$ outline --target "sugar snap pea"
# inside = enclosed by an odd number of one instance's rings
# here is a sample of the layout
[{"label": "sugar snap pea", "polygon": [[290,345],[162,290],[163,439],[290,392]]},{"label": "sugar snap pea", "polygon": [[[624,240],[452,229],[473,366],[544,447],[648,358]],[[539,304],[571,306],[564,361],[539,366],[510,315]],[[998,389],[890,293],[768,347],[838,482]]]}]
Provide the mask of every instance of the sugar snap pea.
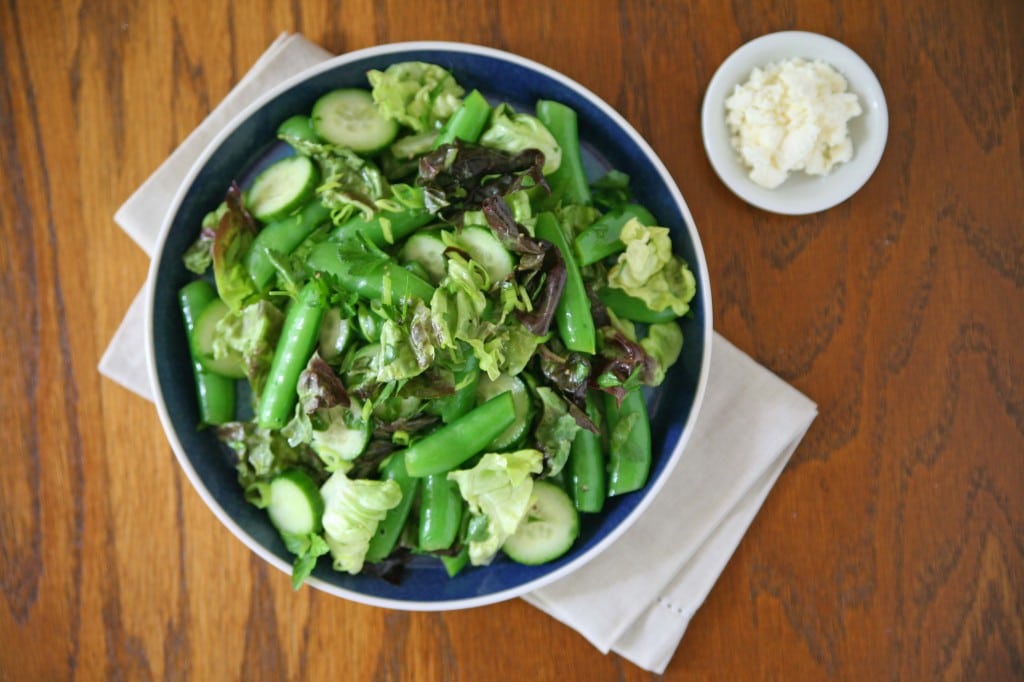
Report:
[{"label": "sugar snap pea", "polygon": [[574,238],[574,248],[581,266],[591,265],[609,256],[624,250],[625,246],[620,238],[622,227],[630,220],[635,218],[645,226],[656,225],[656,219],[646,208],[638,204],[627,204],[622,207],[611,210],[581,232]]},{"label": "sugar snap pea", "polygon": [[320,225],[329,219],[330,211],[318,200],[314,199],[296,214],[265,226],[255,237],[246,256],[246,267],[250,277],[259,289],[264,289],[274,276],[275,268],[270,256],[271,252],[286,255],[291,253]]},{"label": "sugar snap pea", "polygon": [[604,405],[609,437],[608,496],[620,495],[642,488],[647,480],[651,465],[651,436],[649,418],[643,394],[639,388],[634,388],[626,393],[621,405],[617,405],[614,396],[605,393]]},{"label": "sugar snap pea", "polygon": [[[418,228],[428,223],[433,219],[433,215],[423,208],[412,207],[399,210],[384,210],[374,214],[369,220],[361,214],[357,214],[332,230],[329,239],[333,241],[339,241],[360,234],[376,246],[381,247],[399,242]],[[416,187],[414,191],[422,195],[422,189]]]},{"label": "sugar snap pea", "polygon": [[341,286],[367,299],[382,300],[386,296],[395,301],[414,296],[424,301],[430,301],[435,290],[432,285],[404,268],[381,252],[377,254],[368,252],[366,246],[354,238],[342,242],[325,242],[318,245],[311,251],[308,264],[311,269],[328,273],[334,277]]},{"label": "sugar snap pea", "polygon": [[415,442],[406,451],[406,465],[410,476],[423,477],[431,474],[448,472],[483,450],[491,441],[505,430],[515,419],[515,406],[511,392],[505,392],[494,397],[446,425]]},{"label": "sugar snap pea", "polygon": [[321,322],[326,309],[326,298],[323,285],[314,278],[304,286],[289,307],[260,401],[257,417],[259,426],[265,428],[281,428],[291,418],[297,399],[297,384],[300,373],[306,366],[317,344]]},{"label": "sugar snap pea", "polygon": [[386,480],[394,480],[401,490],[402,498],[398,505],[388,511],[384,519],[380,522],[367,550],[366,562],[379,562],[391,554],[397,544],[408,519],[420,485],[420,479],[410,477],[405,467],[405,451],[398,451],[392,455],[382,468],[382,478]]},{"label": "sugar snap pea", "polygon": [[633,321],[651,324],[671,321],[678,317],[671,307],[658,311],[651,310],[644,301],[628,294],[621,289],[610,287],[604,287],[598,291],[598,298],[619,317]]},{"label": "sugar snap pea", "polygon": [[462,519],[464,503],[456,483],[447,479],[447,473],[440,473],[426,476],[422,478],[419,513],[418,540],[419,548],[424,551],[436,551],[450,548],[457,537]]},{"label": "sugar snap pea", "polygon": [[309,142],[320,143],[322,141],[313,129],[310,117],[306,115],[298,114],[287,119],[278,126],[277,134],[279,138],[290,144],[294,141],[299,142]]},{"label": "sugar snap pea", "polygon": [[[570,490],[575,506],[579,511],[593,513],[600,512],[603,507],[607,492],[605,457],[602,444],[602,436],[587,429],[580,429],[576,434],[571,447],[569,458]],[[591,421],[600,426],[603,421],[598,403],[589,391],[586,397],[586,412]]]},{"label": "sugar snap pea", "polygon": [[566,279],[563,291],[556,308],[555,319],[563,342],[568,349],[591,354],[595,353],[596,333],[588,295],[574,254],[564,232],[553,214],[546,212],[537,216],[535,230],[538,237],[553,243],[562,254],[566,270]]},{"label": "sugar snap pea", "polygon": [[553,136],[562,150],[562,160],[558,169],[548,177],[554,200],[561,199],[568,204],[590,205],[591,195],[583,164],[579,141],[577,115],[573,109],[561,103],[549,100],[539,100],[536,105],[536,113],[538,118]]},{"label": "sugar snap pea", "polygon": [[468,142],[476,142],[482,133],[489,117],[491,109],[484,96],[478,90],[473,90],[464,99],[460,107],[452,115],[441,131],[434,143],[435,149],[444,144],[449,144],[458,139]]},{"label": "sugar snap pea", "polygon": [[200,361],[196,347],[195,332],[196,322],[203,310],[218,297],[214,289],[206,280],[195,280],[184,286],[179,293],[179,302],[182,310],[197,389],[197,398],[201,424],[216,425],[231,421],[235,415],[235,383],[233,379],[206,370]]}]

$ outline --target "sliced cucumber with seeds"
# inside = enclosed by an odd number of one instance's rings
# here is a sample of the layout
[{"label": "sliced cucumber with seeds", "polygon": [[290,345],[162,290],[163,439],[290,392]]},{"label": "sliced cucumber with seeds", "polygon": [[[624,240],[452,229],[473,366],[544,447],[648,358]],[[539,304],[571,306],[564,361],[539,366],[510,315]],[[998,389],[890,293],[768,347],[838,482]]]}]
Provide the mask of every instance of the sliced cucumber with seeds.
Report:
[{"label": "sliced cucumber with seeds", "polygon": [[244,378],[245,374],[242,356],[233,353],[226,356],[215,357],[213,348],[216,335],[216,329],[218,322],[230,312],[228,305],[220,298],[216,298],[205,307],[196,320],[194,331],[195,350],[200,364],[208,371],[230,378]]},{"label": "sliced cucumber with seeds", "polygon": [[272,523],[281,534],[304,536],[320,531],[324,507],[324,503],[318,487],[309,475],[298,469],[289,469],[274,477],[269,486],[269,500],[267,511]]},{"label": "sliced cucumber with seeds", "polygon": [[444,253],[446,246],[438,234],[434,232],[417,232],[408,238],[399,255],[400,260],[405,264],[413,262],[417,263],[425,269],[432,283],[437,284],[447,275],[447,263]]},{"label": "sliced cucumber with seeds", "polygon": [[463,229],[457,236],[458,243],[469,253],[471,258],[482,266],[487,273],[493,283],[503,280],[511,274],[514,268],[514,263],[512,255],[501,243],[493,231],[488,228],[479,226],[471,226]]},{"label": "sliced cucumber with seeds", "polygon": [[264,223],[271,223],[285,218],[303,206],[312,198],[319,183],[319,172],[314,162],[306,156],[297,155],[282,159],[268,167],[256,177],[246,195],[246,206],[254,218]]},{"label": "sliced cucumber with seeds", "polygon": [[490,380],[486,374],[482,374],[478,380],[477,389],[477,402],[482,404],[495,396],[508,391],[512,396],[515,415],[515,421],[489,444],[489,448],[495,450],[507,449],[519,443],[526,435],[532,419],[533,406],[524,382],[516,376],[500,375],[496,380]]},{"label": "sliced cucumber with seeds", "polygon": [[356,88],[334,90],[324,95],[314,104],[311,117],[313,129],[323,139],[334,144],[346,147],[357,153],[370,154],[385,148],[396,138],[398,131],[398,123],[384,115],[373,100],[370,91]]},{"label": "sliced cucumber with seeds", "polygon": [[531,505],[515,533],[506,540],[502,548],[505,554],[518,563],[530,565],[542,564],[559,558],[569,550],[579,534],[579,519],[574,504],[566,492],[556,485],[543,480],[535,480],[533,487]]}]

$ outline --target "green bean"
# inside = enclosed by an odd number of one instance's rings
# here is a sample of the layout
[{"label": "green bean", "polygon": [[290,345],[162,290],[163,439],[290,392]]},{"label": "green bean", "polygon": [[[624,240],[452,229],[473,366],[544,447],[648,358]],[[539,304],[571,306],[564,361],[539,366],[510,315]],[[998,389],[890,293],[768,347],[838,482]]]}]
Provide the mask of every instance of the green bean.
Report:
[{"label": "green bean", "polygon": [[422,477],[418,537],[419,548],[425,552],[449,549],[456,539],[460,528],[464,504],[457,484],[453,481],[448,480],[446,472]]},{"label": "green bean", "polygon": [[291,417],[297,400],[297,384],[300,373],[306,366],[316,347],[321,322],[326,309],[326,298],[322,283],[314,279],[306,284],[289,307],[260,401],[258,412],[258,425],[263,428],[282,428]]},{"label": "green bean", "polygon": [[566,274],[565,286],[556,308],[555,319],[563,342],[568,349],[591,354],[595,353],[596,334],[589,300],[580,270],[575,261],[575,257],[564,232],[553,214],[544,212],[537,216],[535,230],[537,237],[553,243],[560,251],[565,262]]},{"label": "green bean", "polygon": [[480,452],[515,420],[515,407],[511,392],[505,392],[494,397],[465,414],[412,444],[406,451],[406,465],[410,475],[416,477],[448,472]]},{"label": "green bean", "polygon": [[246,256],[246,266],[250,277],[258,289],[264,289],[272,278],[275,272],[274,264],[269,254],[273,252],[285,255],[291,254],[316,228],[330,218],[330,211],[318,200],[314,199],[298,213],[282,220],[267,225],[256,236]]},{"label": "green bean", "polygon": [[321,140],[312,127],[310,116],[298,114],[287,119],[278,127],[277,137],[294,146],[293,141],[321,143]]},{"label": "green bean", "polygon": [[656,219],[646,208],[638,204],[627,204],[605,214],[575,237],[574,247],[581,266],[588,266],[625,249],[625,245],[620,238],[621,231],[626,222],[634,218],[647,227],[656,225]]},{"label": "green bean", "polygon": [[[353,238],[342,242],[325,242],[317,245],[311,252],[307,265],[315,271],[321,271],[333,276],[342,287],[370,300],[382,300],[387,296],[392,300],[406,299],[413,296],[427,302],[431,300],[434,290],[432,285],[402,267],[383,253],[372,254]],[[356,254],[359,258],[352,258],[351,254]]]},{"label": "green bean", "polygon": [[410,477],[406,469],[404,451],[398,451],[392,455],[382,468],[382,478],[386,480],[394,480],[401,490],[402,498],[398,505],[387,512],[386,516],[378,525],[376,532],[370,542],[365,558],[367,562],[378,562],[390,555],[397,544],[408,519],[420,484],[420,480]]},{"label": "green bean", "polygon": [[491,109],[484,96],[478,91],[474,89],[464,99],[459,109],[454,112],[441,131],[434,143],[435,149],[444,144],[449,144],[458,139],[468,142],[476,142],[482,133],[490,115]]},{"label": "green bean", "polygon": [[198,359],[199,355],[196,347],[195,328],[197,319],[208,304],[217,299],[216,291],[206,280],[196,280],[184,286],[179,293],[179,300],[183,315],[189,346],[197,392],[197,398],[201,425],[217,425],[233,420],[235,415],[235,383],[233,379],[206,370]]},{"label": "green bean", "polygon": [[583,164],[579,141],[577,114],[573,109],[561,103],[548,100],[539,100],[536,106],[537,117],[551,133],[562,150],[562,157],[560,167],[548,177],[552,192],[551,202],[562,198],[568,204],[590,205],[591,195]]},{"label": "green bean", "polygon": [[672,321],[679,316],[670,307],[657,311],[651,310],[644,301],[628,294],[620,288],[606,287],[598,291],[598,298],[619,317],[632,321],[650,324]]},{"label": "green bean", "polygon": [[643,395],[638,387],[627,392],[620,406],[616,404],[615,398],[606,393],[604,403],[609,439],[608,495],[613,496],[628,493],[642,488],[647,480],[651,465],[651,438],[649,418]]},{"label": "green bean", "polygon": [[[570,484],[571,492],[576,508],[582,512],[596,513],[602,510],[607,491],[605,461],[601,435],[586,429],[579,429],[573,441],[569,456]],[[589,391],[586,396],[586,411],[589,418],[600,428],[603,421],[597,402]]]}]

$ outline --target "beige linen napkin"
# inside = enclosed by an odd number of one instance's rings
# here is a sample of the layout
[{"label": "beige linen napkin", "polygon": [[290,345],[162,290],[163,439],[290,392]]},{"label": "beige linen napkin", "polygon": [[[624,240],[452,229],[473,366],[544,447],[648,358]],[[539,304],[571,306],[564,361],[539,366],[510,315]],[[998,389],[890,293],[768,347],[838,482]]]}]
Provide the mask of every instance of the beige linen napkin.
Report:
[{"label": "beige linen napkin", "polygon": [[[712,345],[710,375],[703,408],[680,462],[645,515],[602,554],[566,578],[524,597],[527,601],[578,631],[603,652],[615,651],[647,670],[664,672],[691,619],[711,589],[788,460],[816,415],[815,404],[715,333]],[[212,137],[239,111],[270,87],[332,55],[302,37],[288,34],[280,36],[228,96],[118,211],[114,220],[151,256],[157,242],[159,226],[192,163]],[[145,342],[145,286],[128,311],[100,363],[99,372],[152,401],[153,393],[143,355],[137,351]]]}]

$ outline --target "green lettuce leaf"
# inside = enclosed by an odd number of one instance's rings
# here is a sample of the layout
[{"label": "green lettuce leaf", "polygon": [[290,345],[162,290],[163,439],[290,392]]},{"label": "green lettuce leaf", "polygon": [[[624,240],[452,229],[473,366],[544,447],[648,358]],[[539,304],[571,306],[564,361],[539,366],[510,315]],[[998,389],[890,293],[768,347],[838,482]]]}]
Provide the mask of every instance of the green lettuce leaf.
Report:
[{"label": "green lettuce leaf", "polygon": [[227,210],[227,202],[222,202],[217,209],[206,214],[201,223],[200,235],[197,239],[186,251],[183,257],[183,263],[188,270],[198,275],[204,274],[212,264],[213,257],[212,250],[216,230],[224,214]]},{"label": "green lettuce leaf", "polygon": [[323,180],[316,192],[324,206],[331,210],[333,223],[340,224],[359,211],[368,220],[373,217],[377,209],[376,203],[385,198],[389,191],[388,183],[376,165],[347,148],[339,146],[286,135],[283,139],[300,153],[310,157],[317,163]]},{"label": "green lettuce leaf", "polygon": [[572,442],[580,428],[576,420],[569,412],[569,405],[550,388],[542,386],[534,390],[542,403],[541,417],[535,432],[537,443],[544,454],[545,472],[552,476],[558,475],[566,465]]},{"label": "green lettuce leaf", "polygon": [[437,312],[419,300],[399,312],[391,311],[386,307],[381,307],[380,323],[376,347],[376,357],[371,365],[377,370],[376,382],[383,383],[399,381],[404,382],[419,376],[430,369],[443,350],[454,348],[454,339],[448,317],[449,303],[458,308],[459,301],[447,292],[435,292],[431,301],[437,305]]},{"label": "green lettuce leaf", "polygon": [[543,174],[549,175],[559,169],[562,154],[561,149],[554,137],[539,119],[528,114],[515,112],[508,104],[503,103],[494,108],[487,129],[480,138],[480,144],[512,153],[516,153],[529,149],[537,149],[544,154]]},{"label": "green lettuce leaf", "polygon": [[[475,531],[469,535],[469,554],[471,563],[476,566],[489,564],[507,538],[514,534],[529,508],[533,485],[532,475],[540,472],[542,468],[542,455],[538,450],[527,449],[504,454],[492,453],[485,454],[476,466],[470,469],[451,471],[447,478],[455,481],[472,514],[471,526]],[[486,533],[483,529],[482,517],[486,517]]]},{"label": "green lettuce leaf", "polygon": [[324,537],[332,555],[334,568],[354,575],[361,571],[370,541],[387,512],[400,503],[402,495],[398,484],[392,480],[349,479],[343,472],[334,472],[320,489],[325,504],[323,518]]},{"label": "green lettuce leaf", "polygon": [[315,533],[303,536],[282,533],[282,537],[288,550],[295,555],[291,578],[291,583],[294,590],[298,590],[304,581],[312,572],[315,567],[318,557],[328,553],[330,548],[324,538]]},{"label": "green lettuce leaf", "polygon": [[237,458],[236,467],[238,480],[248,502],[260,508],[265,507],[268,502],[267,489],[270,479],[289,467],[298,467],[316,476],[320,476],[315,454],[303,445],[291,446],[283,434],[275,430],[259,428],[254,421],[244,422],[231,422],[217,427],[217,437],[236,453]]},{"label": "green lettuce leaf", "polygon": [[420,62],[403,62],[390,65],[385,71],[371,70],[366,73],[372,89],[373,99],[384,114],[419,133],[439,128],[461,104],[461,98],[465,91],[447,70],[437,65]]},{"label": "green lettuce leaf", "polygon": [[370,425],[362,416],[362,408],[356,401],[348,405],[339,405],[329,408],[321,408],[310,414],[305,414],[299,405],[292,420],[281,429],[281,433],[292,447],[302,444],[308,445],[323,463],[324,469],[329,472],[341,471],[346,472],[352,468],[354,460],[365,450],[370,438]]},{"label": "green lettuce leaf", "polygon": [[261,395],[266,380],[283,323],[284,316],[280,310],[268,301],[261,300],[244,307],[237,311],[231,311],[218,321],[213,342],[213,353],[215,358],[234,356],[240,356],[248,380],[255,395]]},{"label": "green lettuce leaf", "polygon": [[689,303],[696,293],[696,281],[686,263],[672,253],[672,247],[668,228],[643,226],[637,219],[632,219],[623,226],[620,237],[626,248],[608,274],[608,282],[610,286],[621,289],[630,295],[643,301],[653,312],[671,308],[676,315],[685,315],[689,310]]}]

